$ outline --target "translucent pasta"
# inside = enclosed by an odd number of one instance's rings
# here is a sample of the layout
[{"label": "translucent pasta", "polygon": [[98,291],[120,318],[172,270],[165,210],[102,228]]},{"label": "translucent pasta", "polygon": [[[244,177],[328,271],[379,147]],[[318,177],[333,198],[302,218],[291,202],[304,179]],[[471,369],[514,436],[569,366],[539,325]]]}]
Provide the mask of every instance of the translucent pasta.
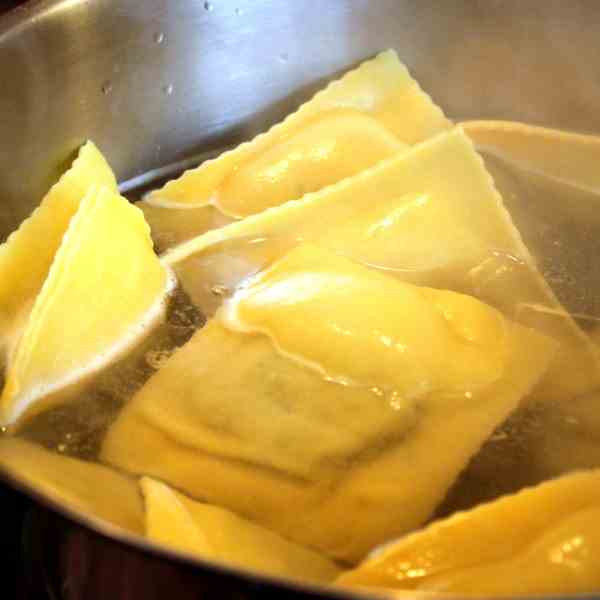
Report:
[{"label": "translucent pasta", "polygon": [[82,200],[92,186],[104,186],[116,192],[117,184],[114,175],[107,162],[93,143],[87,142],[80,150],[78,156],[71,167],[51,189],[34,212],[0,247],[0,345],[5,356],[13,346],[26,320],[34,301],[42,286],[71,219],[77,211]]},{"label": "translucent pasta", "polygon": [[378,543],[422,524],[432,513],[456,477],[485,439],[518,405],[546,369],[557,347],[550,339],[505,319],[499,312],[470,297],[402,282],[312,246],[299,246],[243,290],[235,315],[221,313],[178,350],[132,399],[106,435],[101,459],[135,473],[146,473],[162,479],[195,497],[219,504],[272,529],[291,540],[319,550],[336,559],[356,560]]},{"label": "translucent pasta", "polygon": [[403,150],[407,147],[450,127],[450,123],[420,88],[393,51],[387,51],[368,61],[325,88],[283,121],[252,140],[203,164],[148,195],[141,205],[152,228],[159,247],[163,249],[234,219],[253,214],[337,182]]},{"label": "translucent pasta", "polygon": [[[335,186],[210,232],[177,247],[165,256],[164,261],[175,269],[183,286],[200,306],[204,300],[203,289],[198,284],[197,276],[213,278],[213,283],[231,288],[242,278],[269,263],[286,249],[286,245],[267,244],[264,253],[256,257],[242,244],[240,248],[241,272],[231,265],[231,248],[219,253],[219,246],[239,240],[292,238],[312,241],[364,263],[381,267],[404,281],[471,294],[495,306],[519,322],[538,329],[561,343],[554,366],[549,369],[536,392],[546,399],[569,398],[593,389],[599,382],[598,355],[596,349],[560,305],[537,269],[471,142],[459,127],[416,146],[408,152],[383,162]],[[210,272],[201,270],[204,261],[210,262]]]},{"label": "translucent pasta", "polygon": [[110,166],[90,141],[36,210],[0,248],[0,473],[67,510],[118,527],[193,560],[346,588],[371,587],[398,594],[439,593],[491,595],[594,592],[600,589],[600,411],[600,279],[594,261],[599,250],[599,138],[516,123],[471,120],[454,127],[389,49],[334,81],[273,128],[154,190],[135,206],[121,196]]}]

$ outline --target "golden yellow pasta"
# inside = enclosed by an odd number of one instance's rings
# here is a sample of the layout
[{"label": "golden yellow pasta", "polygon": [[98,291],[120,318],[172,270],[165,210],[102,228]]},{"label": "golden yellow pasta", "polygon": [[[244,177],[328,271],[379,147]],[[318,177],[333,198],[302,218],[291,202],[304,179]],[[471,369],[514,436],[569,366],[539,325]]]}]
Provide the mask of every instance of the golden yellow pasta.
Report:
[{"label": "golden yellow pasta", "polygon": [[455,126],[421,88],[391,49],[340,77],[272,128],[150,192],[135,207],[120,195],[115,176],[99,150],[90,141],[28,219],[0,247],[0,472],[57,506],[132,533],[192,559],[293,579],[406,595],[566,595],[600,590],[600,328],[594,329],[600,308],[594,263],[600,194],[600,138],[506,121],[468,121]]},{"label": "golden yellow pasta", "polygon": [[38,493],[42,494],[50,500],[86,515],[101,519],[135,533],[144,534],[144,515],[142,497],[136,481],[107,467],[85,461],[72,458],[44,449],[37,445],[15,437],[2,437],[0,441],[0,468],[18,481],[23,482]]},{"label": "golden yellow pasta", "polygon": [[[205,259],[219,279],[214,283],[232,287],[238,279],[278,257],[287,245],[267,244],[263,255],[255,256],[242,244],[237,262],[232,265],[232,245],[237,240],[298,238],[315,242],[365,263],[383,266],[404,281],[472,294],[493,305],[525,325],[537,328],[560,342],[561,346],[553,366],[546,374],[536,394],[544,398],[564,399],[591,390],[600,383],[598,352],[558,302],[536,267],[469,139],[460,128],[456,128],[334,186],[202,235],[174,249],[165,256],[165,262],[174,267],[183,286],[195,301],[202,303],[204,291],[198,284],[201,263]],[[218,247],[226,247],[219,257]]]},{"label": "golden yellow pasta", "polygon": [[78,209],[82,199],[93,185],[105,186],[116,191],[117,185],[114,175],[102,155],[92,142],[87,142],[80,150],[78,156],[70,168],[50,190],[39,206],[0,247],[0,351],[9,352],[25,323],[34,301],[42,286],[71,219]]},{"label": "golden yellow pasta", "polygon": [[140,482],[145,501],[145,513],[146,535],[151,540],[207,560],[216,560],[233,566],[242,567],[275,575],[292,577],[317,582],[327,582],[333,580],[341,571],[334,563],[315,552],[292,543],[272,532],[220,507],[195,501],[175,491],[163,483],[144,476]]},{"label": "golden yellow pasta", "polygon": [[[219,212],[233,219],[253,214],[337,182],[403,150],[409,146],[448,128],[451,124],[412,78],[395,53],[390,50],[363,64],[326,88],[284,120],[253,140],[202,164],[199,168],[188,171],[178,179],[151,193],[141,205],[151,224],[156,240],[164,247],[190,238],[216,226],[219,220]],[[195,231],[190,231],[190,223],[194,224]]]},{"label": "golden yellow pasta", "polygon": [[563,594],[596,591],[600,585],[600,572],[597,567],[597,558],[600,551],[600,472],[596,470],[574,474],[550,481],[437,522],[386,547],[354,570],[346,573],[339,580],[340,585],[463,594],[494,595]]},{"label": "golden yellow pasta", "polygon": [[469,121],[461,124],[466,132],[481,149],[498,155],[503,158],[516,162],[522,167],[585,190],[600,193],[600,137],[573,133],[515,122],[497,121]]},{"label": "golden yellow pasta", "polygon": [[226,507],[267,527],[296,542],[319,550],[336,559],[357,560],[376,544],[422,524],[429,517],[463,467],[496,426],[503,421],[546,370],[556,345],[544,336],[504,319],[501,313],[472,298],[454,293],[406,284],[312,245],[298,247],[245,288],[240,296],[174,354],[129,403],[109,431],[102,447],[102,459],[132,472],[156,476],[197,498]]},{"label": "golden yellow pasta", "polygon": [[41,290],[37,296],[22,333],[10,355],[6,371],[6,382],[0,398],[0,424],[12,425],[26,413],[30,415],[45,408],[55,399],[51,393],[76,381],[107,364],[141,337],[162,314],[165,295],[170,285],[169,273],[154,254],[148,227],[140,210],[109,188],[91,188],[70,223]]}]

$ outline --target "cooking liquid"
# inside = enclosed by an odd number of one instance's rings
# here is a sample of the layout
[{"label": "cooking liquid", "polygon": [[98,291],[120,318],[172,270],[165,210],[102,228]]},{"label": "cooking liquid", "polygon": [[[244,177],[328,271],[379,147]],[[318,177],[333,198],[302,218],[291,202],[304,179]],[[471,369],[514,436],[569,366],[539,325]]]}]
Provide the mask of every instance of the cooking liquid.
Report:
[{"label": "cooking liquid", "polygon": [[[218,244],[200,257],[191,256],[173,269],[182,282],[170,299],[165,322],[158,327],[125,358],[84,382],[60,393],[72,396],[69,402],[34,417],[21,428],[18,435],[60,453],[88,460],[96,460],[104,434],[124,404],[162,365],[169,355],[189,340],[239,284],[269,263],[271,257],[294,245],[300,240],[255,237]],[[600,196],[530,172],[492,155],[484,155],[486,164],[526,244],[538,262],[539,268],[563,304],[583,330],[593,338],[600,329],[600,273],[595,266],[595,257],[600,256]],[[446,515],[578,467],[600,466],[600,418],[597,430],[586,416],[600,408],[599,392],[560,405],[546,402],[527,403],[498,428],[464,470],[437,511],[435,517]],[[504,268],[520,268],[519,260],[497,252],[493,257],[500,272]],[[139,199],[142,190],[132,189],[128,194],[132,201]],[[386,265],[369,265],[385,272],[394,272]],[[473,281],[473,293],[486,282]],[[553,448],[554,455],[546,461],[548,447]],[[531,310],[545,310],[538,306]]]}]

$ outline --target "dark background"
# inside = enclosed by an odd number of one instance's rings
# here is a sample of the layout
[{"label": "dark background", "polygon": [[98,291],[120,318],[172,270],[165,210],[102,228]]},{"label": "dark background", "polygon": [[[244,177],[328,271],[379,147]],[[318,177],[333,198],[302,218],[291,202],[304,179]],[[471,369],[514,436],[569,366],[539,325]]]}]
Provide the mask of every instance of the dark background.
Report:
[{"label": "dark background", "polygon": [[6,12],[22,4],[26,4],[27,0],[0,0],[0,13]]},{"label": "dark background", "polygon": [[[16,598],[23,599],[27,596],[20,590],[23,577],[23,555],[21,551],[21,537],[23,520],[28,504],[27,498],[13,491],[4,484],[0,484],[0,509],[2,516],[2,527],[0,535],[0,562],[1,586],[0,597],[8,599]],[[26,2],[25,0],[0,0],[0,15]]]},{"label": "dark background", "polygon": [[0,12],[5,12],[19,5],[27,3],[26,2],[26,0],[1,0],[0,3]]}]

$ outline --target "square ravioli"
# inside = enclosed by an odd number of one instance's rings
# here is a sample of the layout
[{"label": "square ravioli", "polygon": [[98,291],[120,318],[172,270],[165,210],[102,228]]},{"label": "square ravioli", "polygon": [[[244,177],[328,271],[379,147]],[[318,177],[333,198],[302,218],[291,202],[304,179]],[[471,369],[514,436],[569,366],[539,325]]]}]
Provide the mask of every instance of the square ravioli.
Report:
[{"label": "square ravioli", "polygon": [[557,345],[541,334],[505,319],[500,312],[467,295],[408,284],[312,245],[301,245],[251,281],[211,321],[169,359],[127,405],[105,437],[101,458],[128,471],[156,476],[199,499],[228,508],[267,527],[296,542],[342,560],[357,560],[376,544],[421,525],[430,516],[464,466],[497,425],[510,414],[546,370]]},{"label": "square ravioli", "polygon": [[225,221],[250,215],[333,184],[452,126],[440,110],[421,89],[392,50],[382,53],[330,84],[288,117],[265,133],[203,164],[148,195],[141,205],[152,229],[155,241],[161,250],[218,226]]},{"label": "square ravioli", "polygon": [[552,337],[561,344],[555,360],[536,390],[536,397],[547,399],[566,399],[589,391],[600,385],[599,352],[561,306],[537,269],[473,145],[461,128],[455,128],[329,188],[199,236],[167,253],[163,260],[175,269],[182,285],[202,310],[214,286],[205,284],[207,280],[223,288],[233,288],[244,277],[272,263],[297,240],[311,241],[364,263],[379,266],[403,281],[471,294],[503,311],[507,316]]}]

